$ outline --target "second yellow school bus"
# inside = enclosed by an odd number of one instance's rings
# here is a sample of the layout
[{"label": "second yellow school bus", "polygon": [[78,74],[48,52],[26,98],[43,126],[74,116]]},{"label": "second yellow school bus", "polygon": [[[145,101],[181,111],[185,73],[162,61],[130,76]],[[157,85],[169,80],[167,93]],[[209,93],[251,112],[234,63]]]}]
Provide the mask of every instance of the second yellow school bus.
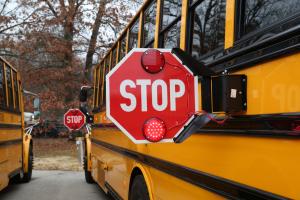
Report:
[{"label": "second yellow school bus", "polygon": [[[167,0],[148,0],[125,29],[118,40],[94,71],[94,121],[91,134],[86,136],[85,173],[88,182],[94,181],[105,191],[117,199],[263,199],[300,199],[300,156],[300,61],[300,3],[296,0]],[[134,144],[115,126],[105,116],[105,76],[131,49],[136,47],[151,48],[180,48],[195,59],[201,62],[219,75],[240,74],[247,76],[247,101],[245,112],[233,113],[223,126],[210,122],[204,127],[195,131],[187,140],[179,144]],[[199,110],[215,113],[210,101],[210,90],[199,83]]]},{"label": "second yellow school bus", "polygon": [[33,165],[33,144],[31,135],[26,132],[25,122],[33,121],[34,114],[29,112],[29,119],[25,119],[23,98],[23,94],[26,93],[21,86],[20,76],[18,71],[4,59],[0,57],[0,191],[6,187],[11,179],[24,182],[28,182],[31,180]]}]

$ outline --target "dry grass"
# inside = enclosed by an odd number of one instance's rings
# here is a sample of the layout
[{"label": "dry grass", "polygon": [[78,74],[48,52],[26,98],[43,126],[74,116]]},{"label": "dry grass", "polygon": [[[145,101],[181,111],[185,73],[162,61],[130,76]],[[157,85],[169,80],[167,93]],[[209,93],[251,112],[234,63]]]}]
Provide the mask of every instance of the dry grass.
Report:
[{"label": "dry grass", "polygon": [[34,138],[33,142],[34,144],[34,169],[41,170],[65,170],[76,171],[83,170],[77,158],[77,152],[76,148],[75,141],[68,141],[68,139],[62,138],[55,139],[49,138]]}]

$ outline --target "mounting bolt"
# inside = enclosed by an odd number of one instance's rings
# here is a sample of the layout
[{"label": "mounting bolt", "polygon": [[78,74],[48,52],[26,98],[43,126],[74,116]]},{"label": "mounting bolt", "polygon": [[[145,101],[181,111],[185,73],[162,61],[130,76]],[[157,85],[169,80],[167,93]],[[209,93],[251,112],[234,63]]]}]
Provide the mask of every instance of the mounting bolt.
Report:
[{"label": "mounting bolt", "polygon": [[226,74],[227,74],[227,70],[225,69],[222,73],[223,75]]}]

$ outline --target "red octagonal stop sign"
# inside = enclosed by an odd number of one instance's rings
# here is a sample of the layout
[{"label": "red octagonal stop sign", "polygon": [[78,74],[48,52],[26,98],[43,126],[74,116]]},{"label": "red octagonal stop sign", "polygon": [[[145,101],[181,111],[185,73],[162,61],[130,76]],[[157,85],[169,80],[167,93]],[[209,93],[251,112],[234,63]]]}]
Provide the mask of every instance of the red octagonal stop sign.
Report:
[{"label": "red octagonal stop sign", "polygon": [[193,119],[194,115],[198,108],[198,90],[197,92],[198,78],[173,54],[170,50],[160,49],[134,49],[114,68],[106,75],[106,89],[107,115],[110,120],[135,143],[164,142],[170,142],[182,132],[184,126],[188,124]]},{"label": "red octagonal stop sign", "polygon": [[86,119],[85,115],[78,109],[69,109],[64,115],[64,125],[70,130],[78,130],[82,128],[84,126]]}]

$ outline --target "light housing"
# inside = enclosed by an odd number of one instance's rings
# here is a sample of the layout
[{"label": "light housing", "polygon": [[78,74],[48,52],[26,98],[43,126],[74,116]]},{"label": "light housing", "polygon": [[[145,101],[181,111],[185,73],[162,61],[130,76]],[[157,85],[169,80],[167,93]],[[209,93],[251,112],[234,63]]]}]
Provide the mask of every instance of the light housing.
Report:
[{"label": "light housing", "polygon": [[145,51],[142,56],[141,59],[141,64],[144,70],[148,72],[149,73],[154,74],[159,72],[162,71],[165,65],[165,60],[164,55],[158,50],[154,49],[150,49],[146,51]]}]

